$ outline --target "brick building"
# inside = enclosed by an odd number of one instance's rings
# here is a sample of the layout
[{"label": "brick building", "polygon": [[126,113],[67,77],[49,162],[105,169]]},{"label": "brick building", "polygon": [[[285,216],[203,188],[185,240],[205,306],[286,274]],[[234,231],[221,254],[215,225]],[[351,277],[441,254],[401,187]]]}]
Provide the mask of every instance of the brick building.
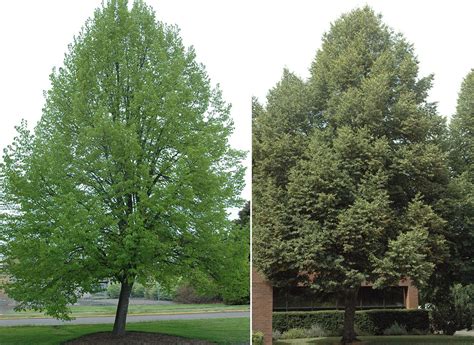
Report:
[{"label": "brick building", "polygon": [[[270,283],[264,279],[263,275],[252,268],[252,331],[260,331],[264,333],[265,345],[272,344],[272,313],[275,311],[308,310],[337,309],[342,309],[343,307],[337,297],[325,296],[324,299],[319,299],[315,293],[303,288],[274,289]],[[409,280],[401,280],[398,286],[392,287],[382,290],[376,290],[371,288],[370,284],[363,284],[360,289],[358,299],[358,309],[383,308],[397,308],[416,309],[418,306],[418,290],[413,286]]]}]

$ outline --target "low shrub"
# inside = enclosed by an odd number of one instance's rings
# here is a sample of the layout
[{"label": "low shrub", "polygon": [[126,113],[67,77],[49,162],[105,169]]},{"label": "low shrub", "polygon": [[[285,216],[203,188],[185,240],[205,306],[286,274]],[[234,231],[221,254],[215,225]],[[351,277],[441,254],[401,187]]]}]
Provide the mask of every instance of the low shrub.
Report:
[{"label": "low shrub", "polygon": [[132,288],[131,295],[131,297],[136,298],[144,298],[145,291],[145,287],[141,284],[139,283],[135,283]]},{"label": "low shrub", "polygon": [[281,339],[282,334],[281,332],[277,330],[273,330],[272,335],[272,339],[275,340]]},{"label": "low shrub", "polygon": [[262,332],[258,331],[252,333],[252,344],[255,345],[263,345],[264,343],[264,334]]},{"label": "low shrub", "polygon": [[183,284],[176,289],[176,291],[173,301],[180,303],[192,303],[197,304],[218,302],[218,298],[215,296],[203,295],[198,293],[191,285],[187,284]]},{"label": "low shrub", "polygon": [[307,334],[306,329],[300,328],[292,328],[287,331],[282,333],[281,338],[282,339],[292,339],[307,338]]},{"label": "low shrub", "polygon": [[273,328],[283,333],[291,329],[295,328],[310,329],[315,323],[323,329],[330,335],[340,335],[343,325],[343,312],[334,310],[335,311],[322,311],[300,312],[273,312]]},{"label": "low shrub", "polygon": [[144,295],[145,299],[155,300],[159,300],[159,297],[157,284],[155,284],[155,285],[147,287],[145,289]]},{"label": "low shrub", "polygon": [[166,289],[158,283],[153,284],[153,285],[145,287],[144,297],[147,299],[155,300],[168,301],[172,301],[174,297],[174,291],[170,290],[171,289]]},{"label": "low shrub", "polygon": [[[428,312],[423,310],[389,309],[382,309],[380,310],[364,310],[356,312],[355,325],[360,334],[375,335],[381,335],[396,322],[400,325],[405,325],[407,331],[409,332],[414,329],[421,330],[427,330],[429,326]],[[342,310],[332,310],[328,311],[292,312],[273,312],[273,329],[281,332],[285,332],[293,328],[309,329],[315,324],[325,331],[328,336],[332,335],[337,336],[342,334],[344,314]]]},{"label": "low shrub", "polygon": [[111,283],[107,288],[107,296],[110,298],[119,298],[121,286],[117,283]]},{"label": "low shrub", "polygon": [[386,335],[407,335],[408,333],[406,328],[405,325],[400,325],[396,322],[394,322],[391,326],[383,331],[383,334]]},{"label": "low shrub", "polygon": [[314,337],[324,337],[328,335],[328,332],[321,327],[321,326],[317,324],[313,324],[310,329],[307,330],[307,337],[313,338]]},{"label": "low shrub", "polygon": [[[326,336],[327,332],[318,325],[314,324],[309,329],[297,328],[290,329],[287,331],[281,334],[277,331],[273,333],[278,332],[277,336],[278,334],[280,339],[287,339],[310,338],[314,338]],[[275,336],[274,339],[276,339]]]},{"label": "low shrub", "polygon": [[249,304],[250,302],[250,296],[248,295],[244,296],[236,297],[226,296],[225,296],[221,299],[223,299],[223,303],[227,305],[240,305]]},{"label": "low shrub", "polygon": [[415,329],[410,330],[408,333],[408,334],[413,335],[425,335],[429,334],[429,329],[422,330],[414,328]]},{"label": "low shrub", "polygon": [[358,311],[356,314],[356,323],[362,331],[376,335],[381,335],[396,322],[400,325],[405,325],[407,331],[410,332],[414,329],[423,330],[429,329],[429,316],[427,311],[418,309],[411,310],[403,309],[381,309],[377,310]]}]

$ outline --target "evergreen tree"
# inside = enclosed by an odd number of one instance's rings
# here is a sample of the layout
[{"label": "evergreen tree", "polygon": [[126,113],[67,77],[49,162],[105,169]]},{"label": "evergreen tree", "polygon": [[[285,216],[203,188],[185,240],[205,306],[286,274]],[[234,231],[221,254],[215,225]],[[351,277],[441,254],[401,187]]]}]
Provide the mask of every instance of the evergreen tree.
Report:
[{"label": "evergreen tree", "polygon": [[446,223],[434,209],[446,191],[449,178],[444,149],[446,130],[443,118],[437,115],[435,105],[425,101],[433,77],[418,78],[418,64],[412,45],[382,23],[381,18],[366,6],[344,15],[333,23],[311,67],[311,77],[306,83],[286,72],[280,84],[270,93],[266,108],[254,120],[254,263],[276,285],[292,283],[310,286],[316,289],[340,292],[345,298],[344,344],[355,340],[354,321],[357,292],[363,282],[372,282],[376,288],[397,284],[403,278],[410,278],[417,287],[425,286],[436,264],[442,262],[448,253],[444,235]]},{"label": "evergreen tree", "polygon": [[238,196],[243,183],[242,154],[229,148],[228,139],[233,127],[229,114],[229,106],[222,101],[219,89],[212,88],[203,66],[196,62],[194,50],[184,48],[177,28],[158,22],[152,10],[139,0],[129,9],[126,0],[110,0],[87,21],[82,31],[70,46],[62,67],[51,75],[51,88],[47,93],[42,118],[32,134],[23,123],[18,129],[18,136],[6,150],[1,170],[6,201],[15,211],[5,213],[0,233],[6,273],[12,278],[6,286],[7,294],[19,302],[17,309],[45,310],[48,315],[68,320],[69,307],[84,293],[97,291],[99,281],[110,279],[122,284],[113,333],[124,334],[130,293],[135,282],[156,281],[163,285],[173,277],[186,274],[189,270],[209,269],[208,257],[212,255],[213,244],[220,238],[219,231],[229,227],[225,209],[241,205]]}]

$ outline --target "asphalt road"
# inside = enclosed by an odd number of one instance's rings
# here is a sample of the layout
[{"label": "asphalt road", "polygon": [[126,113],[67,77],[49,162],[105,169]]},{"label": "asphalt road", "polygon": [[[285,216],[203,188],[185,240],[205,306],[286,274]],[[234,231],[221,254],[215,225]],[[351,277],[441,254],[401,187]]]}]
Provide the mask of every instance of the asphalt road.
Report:
[{"label": "asphalt road", "polygon": [[[209,312],[210,313],[194,313],[180,314],[158,315],[129,315],[127,318],[127,323],[132,322],[140,322],[164,320],[179,320],[200,319],[223,318],[232,318],[249,317],[250,313],[248,312],[217,312],[213,313]],[[0,326],[40,325],[58,325],[81,324],[113,324],[114,320],[113,316],[108,317],[83,317],[70,321],[64,321],[48,318],[34,318],[26,319],[4,320],[0,320]]]}]

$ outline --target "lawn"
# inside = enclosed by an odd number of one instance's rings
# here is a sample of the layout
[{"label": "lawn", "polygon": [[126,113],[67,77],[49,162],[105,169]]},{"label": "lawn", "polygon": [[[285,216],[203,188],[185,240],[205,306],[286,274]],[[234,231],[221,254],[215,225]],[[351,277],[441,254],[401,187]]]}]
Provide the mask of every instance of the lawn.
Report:
[{"label": "lawn", "polygon": [[[439,344],[474,345],[474,337],[464,336],[452,336],[430,335],[424,336],[360,336],[359,338],[362,342],[356,344],[365,345],[388,345],[405,344],[416,345]],[[330,337],[326,338],[299,339],[289,340],[281,340],[274,343],[280,345],[293,344],[291,345],[300,344],[338,345],[340,344],[340,337]]]},{"label": "lawn", "polygon": [[[151,315],[162,314],[185,313],[195,313],[237,311],[249,311],[249,305],[232,305],[232,306],[221,304],[181,304],[159,305],[136,305],[133,304],[129,306],[128,315]],[[111,305],[107,306],[71,306],[72,313],[71,317],[107,316],[114,316],[116,311],[116,306]],[[0,314],[0,319],[6,319],[47,317],[42,313],[30,311],[20,312],[9,311],[4,314]]]},{"label": "lawn", "polygon": [[[127,325],[127,330],[132,331],[155,332],[191,338],[207,340],[221,344],[240,344],[249,343],[250,325],[249,318],[226,318],[223,319],[178,320],[137,323],[131,323]],[[112,331],[112,325],[69,325],[65,326],[29,326],[7,327],[0,327],[0,345],[23,345],[27,344],[44,345],[57,345],[67,340],[73,339],[86,334],[103,331]]]}]

